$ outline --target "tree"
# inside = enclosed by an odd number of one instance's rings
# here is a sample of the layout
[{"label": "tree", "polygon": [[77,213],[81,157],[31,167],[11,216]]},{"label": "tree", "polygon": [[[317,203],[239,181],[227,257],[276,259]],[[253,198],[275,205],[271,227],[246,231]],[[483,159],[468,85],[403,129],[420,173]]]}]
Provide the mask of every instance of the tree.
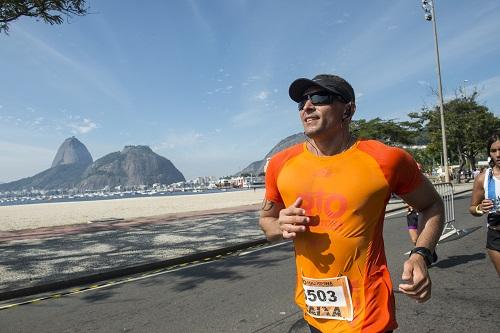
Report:
[{"label": "tree", "polygon": [[383,120],[378,117],[367,121],[365,119],[353,120],[351,124],[351,129],[354,135],[363,138],[379,140],[392,145],[409,145],[414,143],[415,131],[411,126],[413,125],[408,122],[400,123],[393,120]]},{"label": "tree", "polygon": [[[458,175],[462,172],[467,161],[469,161],[471,168],[475,169],[476,163],[476,157],[485,151],[486,142],[492,131],[500,127],[500,119],[490,112],[487,107],[479,104],[476,100],[478,94],[475,90],[470,96],[460,95],[449,101],[444,104],[444,113],[446,136],[449,158],[451,162],[459,164]],[[440,115],[439,108],[436,106],[432,108],[424,108],[420,114],[414,114],[424,125],[429,134],[429,150],[432,152],[440,152],[442,145]],[[459,177],[456,178],[460,181]]]},{"label": "tree", "polygon": [[9,28],[9,24],[13,21],[23,16],[34,17],[52,25],[57,24],[61,24],[63,21],[61,14],[69,18],[72,15],[83,16],[87,14],[86,0],[0,0],[0,33],[8,34]]}]

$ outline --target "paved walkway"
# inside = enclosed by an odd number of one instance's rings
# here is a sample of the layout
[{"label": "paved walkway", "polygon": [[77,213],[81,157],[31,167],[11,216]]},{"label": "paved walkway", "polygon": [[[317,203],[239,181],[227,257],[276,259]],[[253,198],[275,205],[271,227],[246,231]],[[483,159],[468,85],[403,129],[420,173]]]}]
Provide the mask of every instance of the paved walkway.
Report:
[{"label": "paved walkway", "polygon": [[[63,282],[84,283],[87,277],[99,278],[99,274],[120,270],[120,274],[125,274],[146,263],[159,263],[165,265],[172,260],[178,260],[195,255],[203,256],[208,251],[212,251],[211,256],[218,251],[222,252],[229,247],[242,247],[265,241],[258,225],[258,205],[252,205],[202,213],[164,216],[160,219],[150,218],[120,221],[111,221],[72,226],[35,229],[0,233],[0,250],[2,257],[0,264],[0,300],[6,299],[25,294],[34,293],[51,289]],[[387,212],[403,208],[404,204],[399,200],[393,200],[387,206]],[[472,189],[472,183],[454,185],[455,194]]]}]

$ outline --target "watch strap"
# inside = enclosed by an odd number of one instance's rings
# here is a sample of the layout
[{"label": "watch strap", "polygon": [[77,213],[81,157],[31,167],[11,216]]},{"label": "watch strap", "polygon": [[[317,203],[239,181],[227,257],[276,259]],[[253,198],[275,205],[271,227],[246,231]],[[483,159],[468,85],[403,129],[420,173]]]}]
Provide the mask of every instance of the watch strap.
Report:
[{"label": "watch strap", "polygon": [[410,252],[410,256],[415,253],[419,254],[419,255],[423,256],[424,259],[428,267],[429,266],[431,265],[433,261],[433,257],[431,252],[428,248],[422,247],[416,247]]}]

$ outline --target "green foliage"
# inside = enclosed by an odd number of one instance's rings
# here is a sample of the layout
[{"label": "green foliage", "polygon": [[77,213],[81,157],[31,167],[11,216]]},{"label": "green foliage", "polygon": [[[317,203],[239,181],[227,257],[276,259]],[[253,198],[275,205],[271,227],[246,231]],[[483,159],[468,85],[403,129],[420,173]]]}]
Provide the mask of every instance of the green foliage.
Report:
[{"label": "green foliage", "polygon": [[411,154],[418,163],[420,163],[423,169],[423,172],[430,173],[432,172],[433,168],[439,165],[440,157],[439,153],[432,152],[427,149],[423,149],[407,148],[406,150]]},{"label": "green foliage", "polygon": [[[471,165],[475,165],[476,157],[481,156],[486,157],[486,142],[488,138],[495,129],[500,128],[500,119],[490,112],[487,107],[479,104],[476,100],[478,95],[476,91],[471,96],[459,96],[449,101],[444,104],[444,111],[445,129],[448,154],[449,161],[453,164],[459,164],[463,167],[468,159]],[[439,154],[442,150],[441,124],[439,107],[436,106],[430,109],[426,108],[419,113],[412,114],[428,133],[429,141],[428,150],[431,155]]]},{"label": "green foliage", "polygon": [[399,123],[394,120],[383,120],[378,117],[367,121],[363,119],[351,121],[351,129],[354,135],[361,138],[374,139],[393,145],[409,145],[413,144],[418,133],[419,125],[411,122],[407,122]]},{"label": "green foliage", "polygon": [[13,21],[23,16],[34,17],[52,25],[57,24],[61,24],[63,21],[61,14],[70,17],[71,15],[82,16],[87,14],[86,0],[0,0],[0,33],[4,32],[7,34],[9,30],[9,24]]},{"label": "green foliage", "polygon": [[[423,149],[406,148],[423,167],[425,171],[430,172],[433,167],[440,164],[442,149],[441,122],[439,106],[429,108],[423,108],[421,112],[413,112],[407,115],[411,120],[400,122],[393,120],[384,120],[377,118],[370,120],[363,119],[352,121],[351,130],[357,137],[375,139],[396,146],[427,146]],[[444,114],[448,157],[451,164],[458,164],[463,168],[468,160],[470,166],[475,167],[477,158],[486,159],[488,155],[486,148],[486,142],[488,138],[495,129],[500,128],[500,120],[485,106],[476,101],[478,94],[475,90],[470,96],[460,95],[444,104]]]}]

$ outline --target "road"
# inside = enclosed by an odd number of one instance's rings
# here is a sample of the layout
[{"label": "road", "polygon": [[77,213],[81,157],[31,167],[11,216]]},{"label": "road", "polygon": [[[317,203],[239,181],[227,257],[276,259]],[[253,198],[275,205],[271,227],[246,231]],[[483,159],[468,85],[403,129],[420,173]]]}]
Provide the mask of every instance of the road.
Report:
[{"label": "road", "polygon": [[[0,311],[0,332],[244,332],[308,332],[300,312],[293,302],[293,285],[294,281],[293,250],[291,244],[286,243],[263,248],[254,249],[213,261],[191,265],[151,277],[139,277],[134,281],[26,305],[17,306]],[[417,304],[403,295],[396,293],[397,314],[401,332],[499,332],[500,320],[497,314],[500,301],[500,283],[484,249],[486,233],[483,221],[470,216],[466,211],[471,196],[461,196],[455,202],[456,226],[467,230],[467,234],[461,238],[452,237],[438,246],[439,262],[430,270],[433,281],[433,298],[426,304]],[[403,263],[406,257],[403,253],[411,249],[403,213],[386,216],[385,227],[386,251],[394,285],[398,283]]]}]

